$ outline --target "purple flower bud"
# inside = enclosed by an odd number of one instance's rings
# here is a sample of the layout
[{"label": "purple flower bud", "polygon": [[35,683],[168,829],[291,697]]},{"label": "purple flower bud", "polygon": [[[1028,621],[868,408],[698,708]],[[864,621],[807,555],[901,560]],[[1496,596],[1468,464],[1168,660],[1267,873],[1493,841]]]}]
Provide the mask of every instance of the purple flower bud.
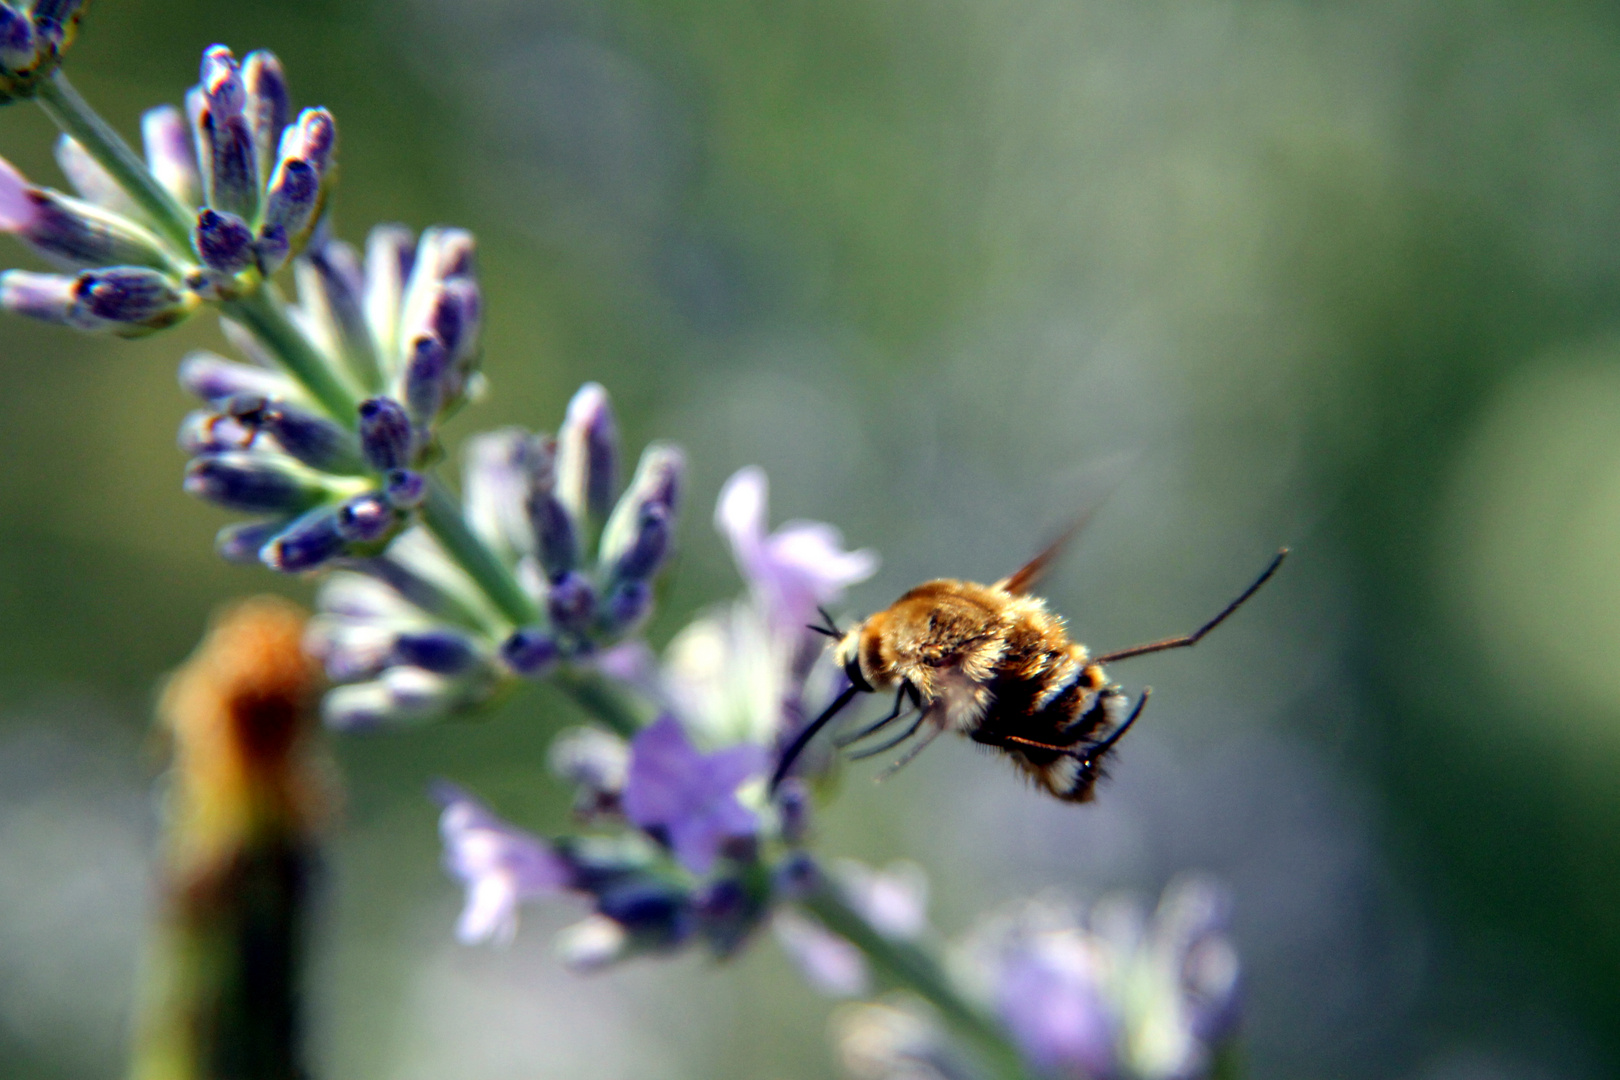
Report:
[{"label": "purple flower bud", "polygon": [[347,429],[324,417],[304,408],[284,402],[272,402],[261,410],[257,419],[259,426],[271,434],[288,454],[307,465],[332,473],[357,474],[363,469],[362,459],[354,438]]},{"label": "purple flower bud", "polygon": [[257,394],[267,398],[283,398],[294,390],[290,380],[276,372],[227,360],[215,354],[199,351],[188,355],[179,366],[179,383],[184,390],[210,403],[217,403],[234,396],[246,393]]},{"label": "purple flower bud", "polygon": [[290,117],[290,101],[285,77],[279,60],[267,50],[257,50],[245,56],[241,70],[241,79],[246,91],[244,111],[254,138],[257,160],[263,170],[274,160],[281,134]]},{"label": "purple flower bud", "polygon": [[306,108],[299,115],[296,121],[283,132],[277,155],[279,159],[301,159],[308,162],[323,180],[330,168],[336,142],[336,126],[332,115],[324,108]]},{"label": "purple flower bud", "polygon": [[[64,325],[75,325],[77,317],[76,284],[74,278],[51,274],[40,274],[17,270],[9,270],[0,275],[0,308],[37,319]],[[87,324],[81,328],[89,329],[94,327]]]},{"label": "purple flower bud", "polygon": [[246,98],[239,67],[231,50],[222,44],[215,44],[205,50],[201,61],[199,83],[211,110],[224,117],[236,116],[242,112]]},{"label": "purple flower bud", "polygon": [[346,500],[338,510],[338,530],[350,543],[369,544],[381,539],[394,527],[399,517],[387,500],[372,491]]},{"label": "purple flower bud", "polygon": [[375,470],[384,471],[405,467],[409,464],[412,436],[410,421],[402,407],[393,398],[377,397],[362,402],[359,408],[359,428],[365,459]]},{"label": "purple flower bud", "polygon": [[234,214],[218,212],[212,209],[204,209],[198,216],[193,239],[194,248],[204,263],[220,274],[232,276],[252,266],[255,258],[253,232],[245,222]]},{"label": "purple flower bud", "polygon": [[148,168],[156,180],[185,207],[193,207],[199,202],[200,183],[193,148],[182,113],[173,106],[165,105],[148,110],[142,117],[142,133]]},{"label": "purple flower bud", "polygon": [[812,804],[809,791],[803,779],[797,776],[788,776],[776,788],[775,800],[780,818],[780,829],[783,840],[789,844],[801,844],[808,837],[810,825]]},{"label": "purple flower bud", "polygon": [[253,139],[246,118],[239,114],[226,116],[209,106],[200,117],[202,138],[207,148],[206,154],[200,154],[210,167],[203,177],[207,204],[251,220],[257,216],[260,190]]},{"label": "purple flower bud", "polygon": [[593,382],[584,385],[572,398],[558,436],[557,477],[557,495],[577,518],[603,520],[610,510],[617,485],[617,428],[606,390]]},{"label": "purple flower bud", "polygon": [[161,242],[150,232],[121,215],[107,211],[88,202],[43,189],[25,188],[19,195],[10,177],[0,170],[0,227],[13,232],[43,253],[78,266],[118,265],[163,266],[167,261]]},{"label": "purple flower bud", "polygon": [[637,875],[607,889],[597,899],[597,912],[625,928],[636,947],[647,950],[661,950],[675,947],[687,939],[696,925],[688,894],[679,887],[670,883]]},{"label": "purple flower bud", "polygon": [[595,608],[596,596],[594,588],[585,576],[576,572],[567,572],[552,581],[546,597],[547,612],[553,626],[566,633],[575,634],[584,633],[589,626]]},{"label": "purple flower bud", "polygon": [[205,411],[193,411],[186,416],[179,430],[178,441],[180,449],[189,456],[218,453],[230,450],[244,450],[252,445],[257,433],[256,428],[245,424],[231,416]]},{"label": "purple flower bud", "polygon": [[399,317],[399,345],[407,348],[419,337],[435,333],[434,327],[442,286],[452,278],[474,276],[475,246],[471,234],[461,229],[434,227],[424,231],[418,244],[411,273],[402,296]]},{"label": "purple flower bud", "polygon": [[75,294],[79,305],[95,318],[130,327],[159,327],[175,321],[186,313],[185,298],[174,287],[166,276],[153,270],[127,266],[82,273],[76,281]]},{"label": "purple flower bud", "polygon": [[579,555],[578,530],[572,516],[548,487],[530,493],[527,504],[532,529],[537,539],[539,561],[549,578],[556,579],[567,573],[576,566]]},{"label": "purple flower bud", "polygon": [[78,18],[87,0],[34,0],[31,13],[41,36],[50,40],[55,44],[60,44],[67,25]]},{"label": "purple flower bud", "polygon": [[[652,564],[653,571],[666,554],[674,518],[678,508],[685,471],[684,457],[677,448],[663,444],[651,444],[644,451],[630,485],[618,502],[604,529],[600,546],[599,563],[615,573],[627,558],[631,569]],[[660,509],[649,514],[650,506]],[[664,545],[664,550],[656,550],[659,543]]]},{"label": "purple flower bud", "polygon": [[481,651],[468,635],[452,629],[442,627],[429,630],[403,632],[396,637],[392,654],[393,662],[414,666],[440,674],[455,675],[469,671],[482,659]]},{"label": "purple flower bud", "polygon": [[476,282],[467,277],[457,277],[444,282],[435,294],[429,325],[432,334],[441,341],[452,360],[458,360],[475,347],[481,303],[481,296]]},{"label": "purple flower bud", "polygon": [[395,508],[401,510],[410,510],[420,505],[426,496],[427,487],[425,477],[418,471],[407,469],[393,469],[385,475],[385,494],[388,501]]},{"label": "purple flower bud", "polygon": [[254,565],[260,562],[259,553],[267,543],[288,527],[289,522],[282,520],[263,522],[248,522],[229,525],[219,530],[215,542],[216,552],[227,561],[241,565]]},{"label": "purple flower bud", "polygon": [[661,504],[650,503],[643,506],[638,529],[630,545],[620,556],[612,571],[616,577],[624,579],[648,579],[656,573],[667,555],[670,544],[669,510]]},{"label": "purple flower bud", "polygon": [[0,67],[14,71],[26,70],[32,67],[36,59],[36,42],[33,22],[25,15],[7,5],[0,5]]},{"label": "purple flower bud", "polygon": [[31,196],[32,187],[25,178],[9,161],[0,156],[0,231],[11,232],[22,232],[28,228],[40,212]]},{"label": "purple flower bud", "polygon": [[744,944],[759,925],[765,912],[765,897],[752,891],[741,882],[732,878],[723,878],[706,884],[692,899],[692,907],[700,933],[717,957],[724,958],[732,955]]},{"label": "purple flower bud", "polygon": [[637,627],[651,612],[653,601],[653,589],[645,579],[631,579],[618,582],[612,589],[602,607],[603,629],[611,636],[619,636]]},{"label": "purple flower bud", "polygon": [[430,428],[446,402],[447,378],[449,371],[449,355],[443,343],[435,337],[424,336],[415,339],[406,363],[403,384],[403,399],[413,420],[424,429]]},{"label": "purple flower bud", "polygon": [[560,650],[555,640],[539,628],[521,628],[513,633],[501,646],[502,659],[517,674],[532,677],[540,675],[560,658]]},{"label": "purple flower bud", "polygon": [[254,243],[254,249],[257,261],[265,275],[271,275],[284,264],[291,252],[291,242],[284,227],[278,225],[261,225],[258,235]]},{"label": "purple flower bud", "polygon": [[311,221],[319,199],[320,181],[316,170],[305,159],[281,159],[270,177],[260,234],[266,238],[279,229],[283,239],[287,240],[302,233]]},{"label": "purple flower bud", "polygon": [[195,458],[187,467],[184,488],[188,493],[231,509],[245,512],[296,513],[306,510],[323,500],[325,493],[319,484],[292,460],[249,451],[235,451]]},{"label": "purple flower bud", "polygon": [[317,569],[342,554],[347,542],[338,527],[337,511],[330,507],[320,507],[300,517],[267,544],[260,552],[260,560],[270,568],[287,574]]}]

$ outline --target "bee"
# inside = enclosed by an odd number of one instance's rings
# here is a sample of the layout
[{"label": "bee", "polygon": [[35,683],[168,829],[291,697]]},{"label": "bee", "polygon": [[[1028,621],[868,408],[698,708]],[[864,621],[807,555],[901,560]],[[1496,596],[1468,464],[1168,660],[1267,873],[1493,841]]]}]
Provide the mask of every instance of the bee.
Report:
[{"label": "bee", "polygon": [[1274,575],[1289,551],[1283,547],[1245,591],[1194,632],[1093,656],[1084,645],[1069,640],[1064,623],[1031,589],[1075,531],[1069,533],[1013,574],[990,585],[952,579],[925,582],[845,632],[823,611],[824,625],[809,628],[837,640],[833,656],[850,683],[784,750],[770,783],[773,792],[812,739],[859,693],[894,692],[894,703],[888,714],[837,742],[841,750],[909,718],[900,735],[850,756],[857,759],[884,753],[921,734],[917,742],[878,778],[899,770],[945,731],[957,731],[979,744],[1000,750],[1034,783],[1063,802],[1089,802],[1108,754],[1140,716],[1152,690],[1144,689],[1122,721],[1128,696],[1107,678],[1104,664],[1194,645],[1236,611]]}]

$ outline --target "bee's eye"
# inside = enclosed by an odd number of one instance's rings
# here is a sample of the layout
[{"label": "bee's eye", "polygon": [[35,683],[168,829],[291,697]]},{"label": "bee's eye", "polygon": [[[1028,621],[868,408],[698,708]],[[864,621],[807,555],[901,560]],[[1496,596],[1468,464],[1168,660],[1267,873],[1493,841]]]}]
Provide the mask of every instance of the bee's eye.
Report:
[{"label": "bee's eye", "polygon": [[874,689],[865,677],[860,666],[858,655],[851,655],[844,665],[844,671],[852,686],[863,692],[874,692]]}]

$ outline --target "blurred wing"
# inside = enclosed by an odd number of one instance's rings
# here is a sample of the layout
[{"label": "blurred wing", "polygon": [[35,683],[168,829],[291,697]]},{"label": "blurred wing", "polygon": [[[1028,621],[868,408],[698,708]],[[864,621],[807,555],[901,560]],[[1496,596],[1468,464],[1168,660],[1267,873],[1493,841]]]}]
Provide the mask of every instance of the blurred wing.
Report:
[{"label": "blurred wing", "polygon": [[1078,516],[1074,521],[1054,542],[1023,566],[1007,577],[995,583],[994,587],[1011,594],[1023,594],[1028,592],[1044,574],[1049,566],[1090,521],[1100,506],[1100,502]]}]

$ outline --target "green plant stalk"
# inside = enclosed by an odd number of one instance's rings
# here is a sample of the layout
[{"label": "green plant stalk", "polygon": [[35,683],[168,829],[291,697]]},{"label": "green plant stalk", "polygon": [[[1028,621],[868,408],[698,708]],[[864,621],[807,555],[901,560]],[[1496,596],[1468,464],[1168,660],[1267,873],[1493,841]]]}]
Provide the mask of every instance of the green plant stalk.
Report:
[{"label": "green plant stalk", "polygon": [[489,548],[468,528],[459,505],[441,481],[431,474],[428,478],[428,492],[420,510],[422,522],[433,534],[456,563],[469,575],[503,615],[518,627],[535,622],[539,616],[538,610],[511,573]]},{"label": "green plant stalk", "polygon": [[569,694],[580,707],[589,713],[605,727],[623,738],[630,739],[653,718],[650,710],[641,707],[599,673],[586,668],[562,667],[551,676],[551,681]]},{"label": "green plant stalk", "polygon": [[333,418],[352,428],[356,422],[359,399],[289,318],[282,303],[266,285],[262,285],[246,296],[223,303],[222,310],[225,315],[247,326],[283,365]]},{"label": "green plant stalk", "polygon": [[149,216],[162,232],[184,252],[192,251],[193,216],[152,177],[145,164],[121,137],[81,97],[59,67],[38,85],[35,99],[58,127],[79,142]]},{"label": "green plant stalk", "polygon": [[914,944],[891,940],[874,929],[860,913],[850,906],[833,883],[825,881],[801,904],[830,930],[849,941],[862,952],[873,969],[887,982],[915,993],[933,1005],[961,1036],[976,1050],[984,1065],[1000,1080],[1036,1080],[996,1024],[958,994],[934,957]]}]

